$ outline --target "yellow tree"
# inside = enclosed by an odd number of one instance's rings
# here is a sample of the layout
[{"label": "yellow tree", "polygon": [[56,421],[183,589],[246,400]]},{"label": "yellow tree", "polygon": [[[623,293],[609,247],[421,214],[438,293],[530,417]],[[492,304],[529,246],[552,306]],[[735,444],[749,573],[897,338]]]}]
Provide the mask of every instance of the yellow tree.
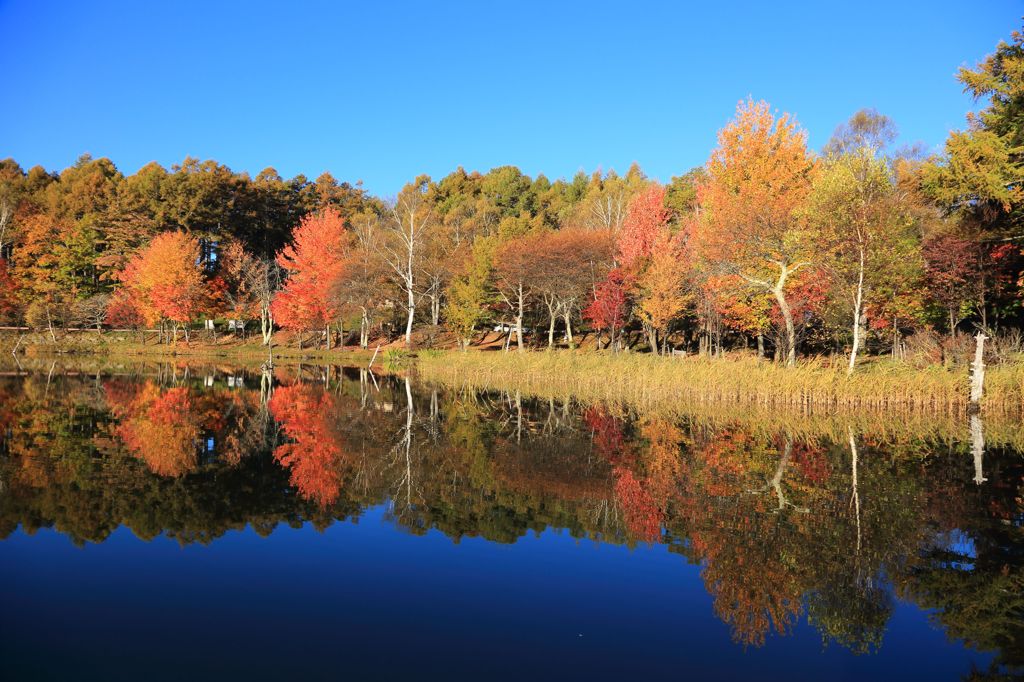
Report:
[{"label": "yellow tree", "polygon": [[853,374],[859,350],[862,346],[866,322],[865,307],[877,288],[881,289],[892,275],[902,270],[897,265],[913,260],[920,247],[914,231],[914,224],[902,204],[889,163],[870,146],[862,146],[842,154],[829,154],[816,178],[810,202],[810,217],[822,232],[822,242],[827,245],[826,265],[834,288],[851,312],[852,341],[847,374]]},{"label": "yellow tree", "polygon": [[707,163],[707,176],[697,191],[703,216],[696,230],[695,239],[701,254],[714,271],[737,276],[752,289],[770,293],[778,305],[785,326],[788,366],[795,365],[795,327],[791,309],[786,297],[786,286],[792,274],[813,263],[815,240],[813,231],[802,217],[816,167],[815,161],[808,152],[805,135],[786,113],[776,119],[767,103],[748,100],[739,104],[735,119],[719,132],[717,146]]},{"label": "yellow tree", "polygon": [[652,352],[658,353],[657,340],[661,335],[662,347],[666,345],[668,325],[682,314],[692,301],[692,294],[687,287],[687,264],[686,251],[681,245],[679,239],[670,237],[667,233],[662,233],[656,238],[648,265],[637,280],[638,293],[636,310],[643,323],[652,329]]}]

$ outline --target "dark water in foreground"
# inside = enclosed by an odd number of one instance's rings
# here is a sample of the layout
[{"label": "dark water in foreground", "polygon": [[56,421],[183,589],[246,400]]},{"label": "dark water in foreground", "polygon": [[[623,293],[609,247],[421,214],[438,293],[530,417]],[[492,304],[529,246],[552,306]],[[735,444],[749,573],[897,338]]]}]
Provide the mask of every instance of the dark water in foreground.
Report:
[{"label": "dark water in foreground", "polygon": [[5,680],[390,679],[930,679],[1010,679],[1024,667],[1024,461],[1005,431],[982,452],[941,432],[899,424],[826,426],[741,415],[661,417],[497,393],[457,393],[336,369],[281,370],[271,382],[252,372],[155,367],[118,374],[39,373],[0,377],[0,677]]}]

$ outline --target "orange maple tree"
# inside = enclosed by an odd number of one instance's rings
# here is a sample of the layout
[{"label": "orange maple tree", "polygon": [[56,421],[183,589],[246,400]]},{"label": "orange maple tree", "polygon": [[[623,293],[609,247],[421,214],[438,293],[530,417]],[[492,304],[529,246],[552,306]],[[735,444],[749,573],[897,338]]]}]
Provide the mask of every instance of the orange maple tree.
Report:
[{"label": "orange maple tree", "polygon": [[172,322],[176,332],[178,324],[183,326],[188,341],[188,324],[202,311],[208,300],[209,294],[205,277],[200,264],[200,246],[196,238],[179,231],[161,233],[130,259],[119,277],[137,311],[148,324]]},{"label": "orange maple tree", "polygon": [[326,329],[329,333],[329,325],[337,318],[340,308],[339,302],[332,292],[348,263],[350,237],[345,228],[345,221],[337,210],[329,206],[319,212],[306,216],[295,230],[292,242],[277,257],[278,264],[287,272],[288,278],[284,286],[273,299],[272,308],[274,319],[283,327],[299,332],[314,329]]},{"label": "orange maple tree", "polygon": [[619,265],[628,269],[638,260],[651,256],[657,241],[662,238],[667,230],[669,212],[665,205],[665,189],[661,185],[653,184],[646,189],[633,197],[629,204],[623,226],[616,239]]}]

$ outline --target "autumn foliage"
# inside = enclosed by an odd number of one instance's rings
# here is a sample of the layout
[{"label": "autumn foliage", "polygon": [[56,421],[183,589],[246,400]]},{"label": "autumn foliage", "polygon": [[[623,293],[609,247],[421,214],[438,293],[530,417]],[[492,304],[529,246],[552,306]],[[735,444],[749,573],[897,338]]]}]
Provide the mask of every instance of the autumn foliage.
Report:
[{"label": "autumn foliage", "polygon": [[324,328],[335,320],[340,306],[332,292],[347,263],[349,239],[342,216],[336,209],[328,207],[303,219],[293,234],[293,241],[277,257],[278,264],[287,272],[288,278],[283,288],[275,297],[272,307],[275,320],[283,327],[298,331]]},{"label": "autumn foliage", "polygon": [[182,232],[167,232],[156,236],[149,245],[131,258],[120,275],[120,279],[139,315],[150,325],[164,321],[186,325],[202,311],[208,300],[206,282],[199,259],[200,255],[199,243],[197,239]]},{"label": "autumn foliage", "polygon": [[340,436],[333,430],[329,417],[333,412],[330,394],[311,386],[297,384],[277,388],[269,402],[270,412],[280,424],[287,441],[277,446],[274,451],[274,458],[290,471],[290,480],[302,496],[327,507],[338,499],[343,483],[343,452]]},{"label": "autumn foliage", "polygon": [[53,345],[65,330],[159,326],[162,339],[199,323],[227,329],[244,338],[257,319],[264,345],[271,345],[275,327],[291,330],[301,346],[309,330],[332,342],[338,331],[359,325],[359,346],[369,349],[371,335],[385,345],[401,332],[408,347],[419,341],[528,347],[589,344],[598,337],[598,349],[696,352],[705,356],[752,347],[791,367],[801,353],[848,357],[848,373],[866,356],[886,353],[903,360],[907,338],[922,330],[946,333],[951,351],[967,329],[1014,334],[1022,329],[1024,262],[1019,226],[1024,223],[1021,155],[1024,78],[1024,33],[1017,32],[974,68],[962,68],[956,78],[980,101],[965,130],[951,132],[942,153],[928,157],[892,146],[899,136],[893,120],[870,108],[857,111],[816,151],[794,117],[753,98],[739,102],[705,164],[657,183],[633,163],[624,174],[605,170],[552,179],[503,165],[482,173],[459,168],[439,180],[420,174],[388,201],[324,173],[311,182],[302,175],[285,181],[270,167],[251,177],[211,160],[188,158],[168,169],[153,163],[126,177],[108,159],[85,156],[59,174],[0,160],[0,279],[0,317],[43,331]]}]

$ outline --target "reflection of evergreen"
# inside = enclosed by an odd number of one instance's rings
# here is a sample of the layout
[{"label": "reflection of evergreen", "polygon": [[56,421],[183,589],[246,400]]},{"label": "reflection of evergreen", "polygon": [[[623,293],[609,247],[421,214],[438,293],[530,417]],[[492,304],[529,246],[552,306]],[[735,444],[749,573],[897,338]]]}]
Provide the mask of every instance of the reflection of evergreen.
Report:
[{"label": "reflection of evergreen", "polygon": [[1016,453],[989,452],[985,487],[977,486],[971,481],[969,459],[957,456],[933,473],[940,479],[942,497],[956,502],[972,511],[957,518],[955,527],[941,527],[920,550],[918,559],[897,579],[903,594],[925,608],[935,609],[934,620],[942,626],[951,638],[963,640],[975,649],[998,652],[995,669],[977,674],[971,679],[1001,679],[1008,669],[1024,677],[1024,533],[1021,482],[1024,477],[1024,463]]},{"label": "reflection of evergreen", "polygon": [[[251,376],[229,382],[218,372],[163,367],[146,377],[35,376],[0,379],[0,537],[50,526],[77,543],[100,542],[120,526],[147,540],[162,535],[187,543],[210,543],[228,531],[249,528],[266,535],[279,525],[324,527],[382,504],[391,523],[415,535],[437,530],[456,541],[471,536],[508,544],[528,534],[556,528],[576,537],[626,545],[658,541],[700,567],[718,615],[730,625],[737,640],[757,646],[806,617],[827,641],[865,654],[882,647],[895,593],[928,609],[950,637],[999,654],[995,668],[969,673],[972,679],[998,679],[1024,665],[1024,540],[1021,536],[1023,466],[1018,453],[990,449],[984,457],[986,483],[975,486],[973,461],[965,445],[931,442],[926,434],[897,438],[853,432],[855,449],[834,434],[817,435],[730,423],[680,422],[499,393],[408,391],[403,379],[371,377],[364,371],[310,366],[284,369],[270,383]],[[167,467],[167,447],[184,449]],[[140,434],[165,441],[140,443]]]}]

